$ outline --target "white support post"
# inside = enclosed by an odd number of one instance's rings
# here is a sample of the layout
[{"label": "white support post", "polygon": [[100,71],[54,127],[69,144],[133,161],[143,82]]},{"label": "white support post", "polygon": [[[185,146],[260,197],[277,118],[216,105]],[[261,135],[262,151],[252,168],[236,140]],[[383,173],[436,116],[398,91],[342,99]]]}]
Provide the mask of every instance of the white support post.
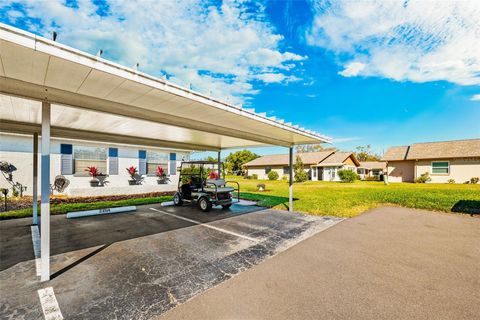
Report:
[{"label": "white support post", "polygon": [[[217,162],[218,160],[218,176],[220,180],[221,176],[221,151],[218,151],[218,155],[217,160],[218,158]],[[224,177],[223,177],[224,179],[226,178]]]},{"label": "white support post", "polygon": [[41,163],[41,281],[48,281],[50,278],[50,119],[51,107],[49,102],[42,102],[42,112],[41,135],[41,156],[42,154]]},{"label": "white support post", "polygon": [[289,211],[293,211],[293,146],[289,148]]},{"label": "white support post", "polygon": [[32,199],[33,217],[32,224],[34,225],[38,225],[38,203],[37,205],[38,197],[38,134],[36,131],[33,135],[33,181],[32,185],[33,201]]}]

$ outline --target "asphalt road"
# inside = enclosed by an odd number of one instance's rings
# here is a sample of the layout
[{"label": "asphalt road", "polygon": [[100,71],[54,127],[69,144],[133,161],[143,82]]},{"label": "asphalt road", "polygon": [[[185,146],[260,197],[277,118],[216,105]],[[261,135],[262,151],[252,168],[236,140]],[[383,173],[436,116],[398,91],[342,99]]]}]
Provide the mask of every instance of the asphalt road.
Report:
[{"label": "asphalt road", "polygon": [[306,240],[257,266],[244,272],[162,315],[161,319],[480,319],[480,218],[463,215],[445,214],[399,208],[387,207],[376,209],[355,218],[347,220]]}]

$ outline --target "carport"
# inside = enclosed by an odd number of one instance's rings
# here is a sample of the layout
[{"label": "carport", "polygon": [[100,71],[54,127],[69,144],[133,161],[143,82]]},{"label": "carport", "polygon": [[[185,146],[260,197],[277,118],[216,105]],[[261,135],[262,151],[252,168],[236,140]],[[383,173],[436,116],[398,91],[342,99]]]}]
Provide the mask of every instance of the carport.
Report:
[{"label": "carport", "polygon": [[293,170],[293,147],[297,145],[328,142],[328,138],[317,133],[239,106],[232,105],[172,84],[161,78],[157,78],[74,49],[24,31],[0,24],[0,78],[1,132],[32,134],[34,143],[33,223],[37,224],[37,172],[38,136],[41,135],[41,177],[40,181],[41,205],[41,281],[50,280],[50,138],[54,137],[204,151],[217,151],[219,156],[222,149],[273,145],[289,148],[289,210],[293,210],[292,202]]}]

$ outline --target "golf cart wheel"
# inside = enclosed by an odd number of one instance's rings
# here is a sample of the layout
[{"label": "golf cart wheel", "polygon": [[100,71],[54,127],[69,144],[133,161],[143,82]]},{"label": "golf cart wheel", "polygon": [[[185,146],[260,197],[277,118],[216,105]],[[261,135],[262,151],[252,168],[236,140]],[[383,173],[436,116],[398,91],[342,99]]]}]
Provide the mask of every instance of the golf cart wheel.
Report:
[{"label": "golf cart wheel", "polygon": [[225,210],[230,208],[232,204],[225,204],[227,205],[222,205],[222,208],[225,209]]},{"label": "golf cart wheel", "polygon": [[207,212],[211,210],[212,206],[212,204],[207,198],[203,197],[198,200],[198,205],[200,209],[204,212]]},{"label": "golf cart wheel", "polygon": [[179,193],[177,193],[179,192],[175,193],[173,201],[175,206],[181,206],[183,203],[182,199]]}]

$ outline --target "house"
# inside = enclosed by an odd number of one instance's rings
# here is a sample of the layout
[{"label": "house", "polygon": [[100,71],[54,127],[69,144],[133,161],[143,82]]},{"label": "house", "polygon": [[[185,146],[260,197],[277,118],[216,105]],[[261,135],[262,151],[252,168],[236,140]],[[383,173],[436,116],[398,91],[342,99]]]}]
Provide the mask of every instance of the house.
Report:
[{"label": "house", "polygon": [[357,169],[357,173],[360,177],[360,179],[364,180],[369,178],[373,179],[374,178],[378,180],[381,180],[382,175],[386,173],[386,162],[382,161],[366,161],[364,162],[360,162],[360,166]]},{"label": "house", "polygon": [[[288,154],[278,154],[276,155],[266,155],[244,164],[244,167],[247,171],[247,175],[251,176],[253,175],[257,175],[259,179],[268,179],[267,175],[271,171],[276,171],[280,177],[288,174],[289,167],[288,164]],[[294,157],[294,162],[297,155],[301,158],[305,170],[311,178],[311,166],[316,165],[324,159],[332,154],[335,151],[331,150],[329,151],[325,151],[305,153],[297,153]]]},{"label": "house", "polygon": [[[50,180],[53,181],[57,175],[63,175],[70,181],[69,185],[65,192],[69,196],[82,196],[143,193],[176,190],[178,182],[177,168],[182,160],[186,161],[190,158],[191,151],[167,149],[130,145],[101,143],[89,141],[51,138],[51,169]],[[33,163],[32,147],[33,143],[30,136],[16,134],[0,133],[0,161],[5,161],[14,165],[18,169],[14,173],[14,180],[28,187],[24,194],[32,194],[32,177],[31,170]],[[85,170],[89,166],[94,166],[102,173],[107,175],[106,179],[107,183],[104,187],[91,187],[89,183],[91,178]],[[137,167],[139,174],[143,179],[141,184],[130,186],[128,181],[130,177],[126,169],[131,166]],[[170,178],[168,184],[158,185],[156,174],[156,170],[159,165]],[[5,188],[11,187],[5,179],[0,176],[0,187]]]},{"label": "house", "polygon": [[334,152],[318,163],[312,166],[312,181],[340,181],[340,178],[337,171],[345,169],[350,170],[356,172],[360,164],[353,153],[349,152]]},{"label": "house", "polygon": [[413,182],[424,173],[429,173],[432,183],[445,183],[450,182],[463,183],[470,180],[473,177],[480,177],[480,139],[464,140],[435,142],[417,143],[407,146],[393,147],[387,150],[382,160],[387,161],[387,166],[388,178],[390,182]]},{"label": "house", "polygon": [[[331,181],[339,181],[338,170],[343,169],[349,169],[355,171],[360,164],[352,153],[344,152],[338,152],[334,150],[315,152],[305,153],[298,153],[295,157],[298,155],[301,159],[304,165],[304,169],[308,173],[309,179],[316,181],[320,180]],[[253,160],[243,165],[249,176],[257,175],[259,179],[268,179],[268,173],[271,171],[277,171],[279,177],[288,174],[288,154],[282,154],[280,155],[267,155]]]}]

